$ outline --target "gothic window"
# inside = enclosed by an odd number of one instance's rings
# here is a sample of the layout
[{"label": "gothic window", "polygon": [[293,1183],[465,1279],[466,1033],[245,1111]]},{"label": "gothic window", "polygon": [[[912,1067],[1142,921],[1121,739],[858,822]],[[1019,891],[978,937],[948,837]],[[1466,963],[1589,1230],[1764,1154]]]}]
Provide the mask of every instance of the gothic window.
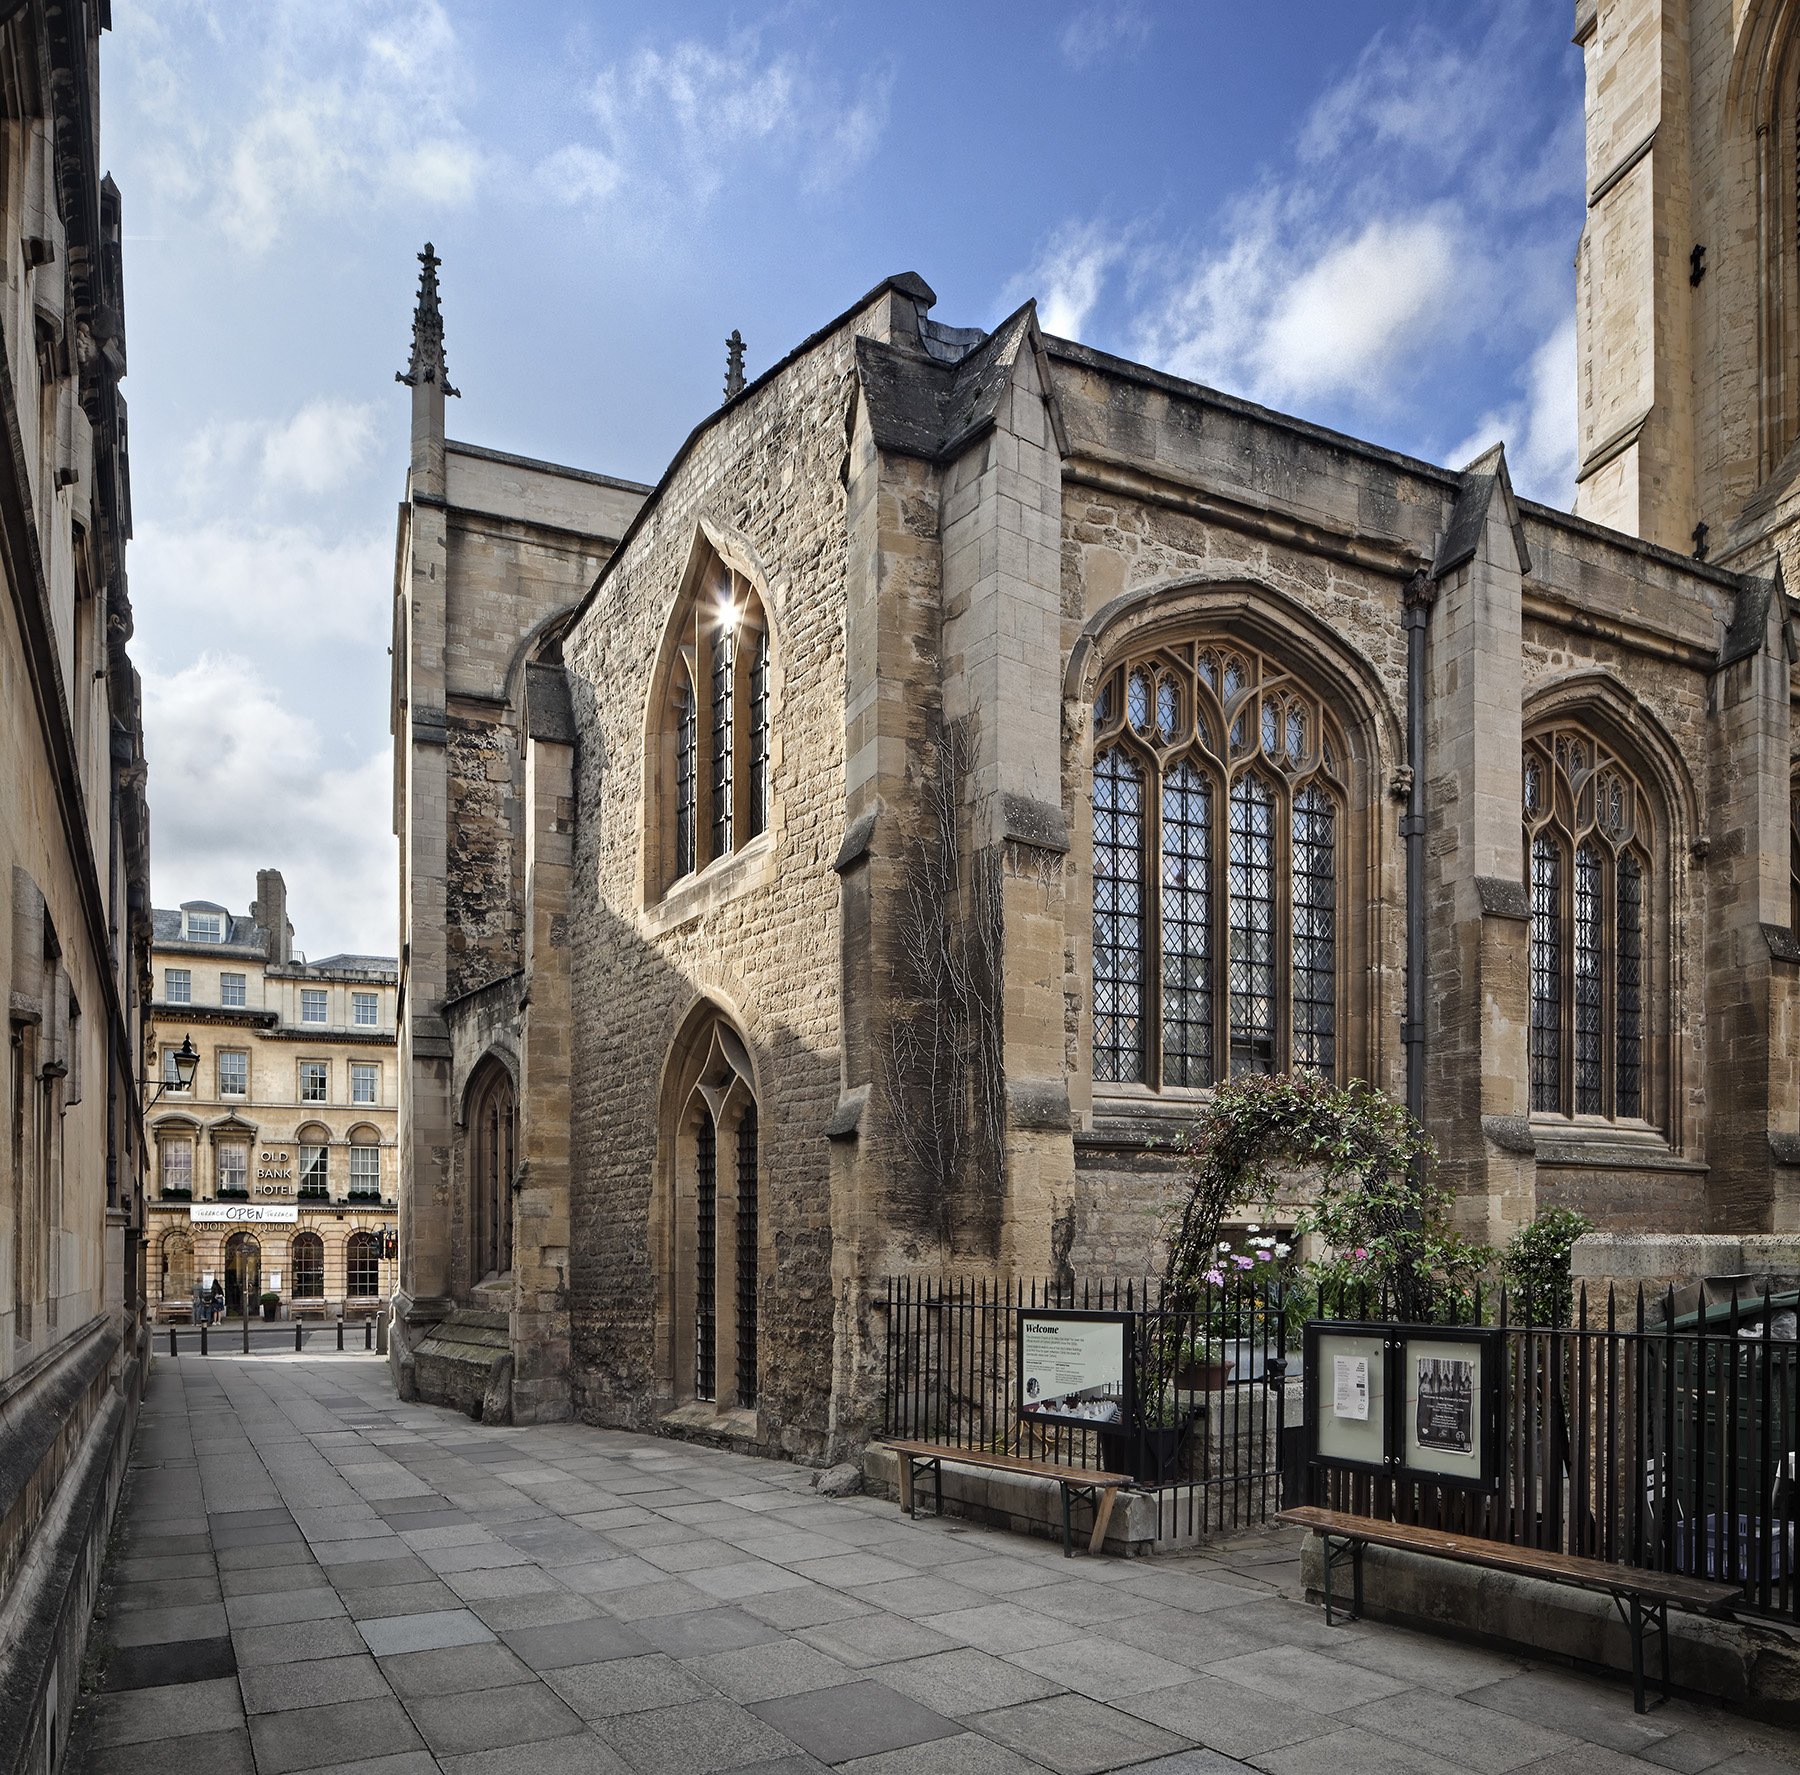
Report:
[{"label": "gothic window", "polygon": [[768,829],[771,811],[772,726],[770,638],[760,597],[748,580],[712,556],[697,571],[671,625],[661,717],[653,733],[652,791],[664,811],[650,824],[652,891],[659,892],[733,854]]},{"label": "gothic window", "polygon": [[682,1057],[669,1071],[675,1094],[670,1142],[672,1164],[670,1266],[665,1285],[670,1312],[671,1387],[676,1397],[725,1406],[754,1407],[759,1393],[758,1309],[761,1269],[759,1198],[761,1127],[748,1052],[733,1026],[709,1012],[681,1045]]},{"label": "gothic window", "polygon": [[1524,748],[1522,793],[1529,874],[1529,1062],[1531,1105],[1533,1113],[1633,1121],[1645,1117],[1650,850],[1654,833],[1650,804],[1632,771],[1604,745],[1580,727],[1561,726],[1533,735]]},{"label": "gothic window", "polygon": [[[470,1282],[510,1273],[512,1266],[512,1186],[515,1168],[516,1096],[511,1076],[499,1060],[490,1056],[478,1072],[471,1087],[465,1120],[466,1162],[470,1234]],[[357,1172],[356,1147],[352,1151],[352,1192],[379,1195],[379,1148],[367,1147],[361,1176]]]},{"label": "gothic window", "polygon": [[1340,733],[1318,697],[1270,659],[1248,648],[1221,642],[1190,642],[1118,663],[1103,680],[1094,705],[1092,1066],[1095,1080],[1177,1088],[1208,1087],[1223,1075],[1307,1065],[1335,1077],[1342,994],[1339,935],[1346,752]]},{"label": "gothic window", "polygon": [[1790,929],[1796,938],[1800,938],[1800,776],[1796,776],[1792,782],[1790,794],[1790,821],[1791,825],[1790,850],[1791,896]]}]

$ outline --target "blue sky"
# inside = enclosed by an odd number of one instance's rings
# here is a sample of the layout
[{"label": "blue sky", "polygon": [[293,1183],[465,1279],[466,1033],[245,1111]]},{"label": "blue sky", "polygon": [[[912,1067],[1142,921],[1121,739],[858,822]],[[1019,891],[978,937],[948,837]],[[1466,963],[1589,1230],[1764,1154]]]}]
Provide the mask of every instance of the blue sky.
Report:
[{"label": "blue sky", "polygon": [[1042,0],[1036,3],[613,6],[594,0],[126,0],[103,47],[104,155],[124,191],[138,662],[146,678],[155,898],[249,902],[258,865],[287,871],[299,944],[310,953],[395,947],[386,656],[396,508],[405,474],[407,329],[420,242],[441,253],[455,437],[649,481],[720,393],[725,333],[742,329],[753,375],[890,271],[923,273],[948,324],[991,324],[1030,294],[1049,329],[1435,460],[1459,464],[1504,435],[1521,491],[1566,506],[1574,453],[1573,254],[1581,222],[1581,70],[1567,0],[1437,3]]}]

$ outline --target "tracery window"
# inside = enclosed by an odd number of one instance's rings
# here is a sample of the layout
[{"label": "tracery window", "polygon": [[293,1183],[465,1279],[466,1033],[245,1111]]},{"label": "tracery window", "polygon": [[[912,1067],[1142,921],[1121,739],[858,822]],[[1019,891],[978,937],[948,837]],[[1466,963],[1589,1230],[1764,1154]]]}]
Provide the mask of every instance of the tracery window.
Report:
[{"label": "tracery window", "polygon": [[714,1014],[682,1045],[686,1056],[672,1071],[678,1096],[674,1110],[673,1270],[669,1282],[674,1334],[674,1392],[695,1400],[750,1407],[757,1401],[759,1369],[758,1310],[761,1255],[759,1229],[760,1120],[748,1052],[733,1026]]},{"label": "tracery window", "polygon": [[1522,793],[1529,874],[1529,1062],[1532,1112],[1633,1121],[1646,1115],[1648,896],[1653,820],[1646,794],[1628,767],[1592,735],[1576,726],[1561,726],[1533,735],[1524,748]]},{"label": "tracery window", "polygon": [[1094,704],[1093,831],[1093,1073],[1096,1080],[1176,1088],[1206,1087],[1224,1075],[1306,1065],[1335,1076],[1341,1012],[1340,919],[1347,754],[1341,734],[1318,696],[1270,658],[1234,643],[1198,641],[1162,647],[1112,667]]},{"label": "tracery window", "polygon": [[770,812],[770,767],[772,754],[770,641],[761,599],[748,580],[713,557],[674,619],[675,642],[655,744],[661,749],[662,812],[655,821],[650,863],[659,891],[737,851],[767,829]]}]

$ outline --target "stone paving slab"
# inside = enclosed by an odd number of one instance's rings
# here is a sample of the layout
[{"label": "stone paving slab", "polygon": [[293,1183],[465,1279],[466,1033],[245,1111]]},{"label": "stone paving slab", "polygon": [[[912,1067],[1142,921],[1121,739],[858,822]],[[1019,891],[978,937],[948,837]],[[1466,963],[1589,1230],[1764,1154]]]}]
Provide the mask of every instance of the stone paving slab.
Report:
[{"label": "stone paving slab", "polygon": [[68,1775],[707,1775],[724,1769],[760,1775],[1095,1775],[1124,1767],[1143,1775],[1765,1775],[1800,1770],[1794,1738],[1682,1700],[1640,1718],[1624,1683],[1369,1622],[1330,1628],[1300,1593],[1295,1535],[1262,1531],[1176,1559],[1064,1560],[1057,1546],[949,1520],[909,1522],[881,1500],[818,1498],[804,1469],[578,1424],[486,1431],[451,1413],[395,1401],[380,1357],[323,1355],[158,1359],[140,1424],[114,1565],[106,1573]]}]

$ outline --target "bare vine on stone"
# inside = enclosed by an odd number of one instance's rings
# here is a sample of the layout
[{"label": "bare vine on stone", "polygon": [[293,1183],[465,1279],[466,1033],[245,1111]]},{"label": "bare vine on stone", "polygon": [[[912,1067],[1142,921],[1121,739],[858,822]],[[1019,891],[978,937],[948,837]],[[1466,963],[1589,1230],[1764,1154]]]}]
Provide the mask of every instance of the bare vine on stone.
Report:
[{"label": "bare vine on stone", "polygon": [[902,849],[895,921],[900,987],[908,1012],[893,1019],[881,1058],[887,1123],[910,1169],[933,1188],[946,1252],[953,1244],[953,1205],[971,1174],[998,1187],[999,1133],[1004,1117],[1004,1082],[996,1007],[1001,978],[1001,875],[994,857],[968,855],[962,836],[968,815],[963,805],[972,747],[968,721],[946,723],[920,781],[921,830]]}]

